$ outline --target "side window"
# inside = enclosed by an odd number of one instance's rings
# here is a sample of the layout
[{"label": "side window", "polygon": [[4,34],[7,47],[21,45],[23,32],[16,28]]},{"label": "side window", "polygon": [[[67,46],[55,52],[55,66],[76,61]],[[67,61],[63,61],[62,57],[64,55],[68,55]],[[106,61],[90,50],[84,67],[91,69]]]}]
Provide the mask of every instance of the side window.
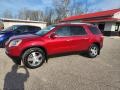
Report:
[{"label": "side window", "polygon": [[16,30],[17,32],[22,33],[28,32],[28,30],[26,26],[19,26]]},{"label": "side window", "polygon": [[30,32],[36,32],[42,29],[39,27],[32,26],[28,26],[29,33]]},{"label": "side window", "polygon": [[100,30],[96,27],[90,26],[89,29],[92,33],[98,35],[96,34],[101,34]]},{"label": "side window", "polygon": [[70,27],[65,26],[63,27],[62,27],[55,32],[57,35],[62,36],[70,36],[71,35],[70,32]]},{"label": "side window", "polygon": [[85,30],[82,26],[70,26],[71,35],[86,35],[87,34]]}]

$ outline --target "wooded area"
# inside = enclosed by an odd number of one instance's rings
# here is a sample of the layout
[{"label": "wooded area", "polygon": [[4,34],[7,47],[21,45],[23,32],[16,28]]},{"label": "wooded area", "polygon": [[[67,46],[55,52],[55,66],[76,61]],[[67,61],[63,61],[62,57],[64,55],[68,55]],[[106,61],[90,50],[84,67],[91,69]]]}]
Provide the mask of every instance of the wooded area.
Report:
[{"label": "wooded area", "polygon": [[28,20],[43,21],[48,22],[48,24],[52,24],[62,19],[63,18],[74,15],[78,15],[82,13],[86,13],[88,10],[87,0],[86,1],[86,3],[82,4],[84,3],[79,3],[75,0],[53,0],[52,6],[51,7],[47,7],[43,10],[31,10],[27,8],[22,8],[21,10],[17,11],[19,12],[15,15],[14,16],[12,11],[8,9],[4,11],[2,16],[4,17],[2,18],[12,18],[21,19]]}]

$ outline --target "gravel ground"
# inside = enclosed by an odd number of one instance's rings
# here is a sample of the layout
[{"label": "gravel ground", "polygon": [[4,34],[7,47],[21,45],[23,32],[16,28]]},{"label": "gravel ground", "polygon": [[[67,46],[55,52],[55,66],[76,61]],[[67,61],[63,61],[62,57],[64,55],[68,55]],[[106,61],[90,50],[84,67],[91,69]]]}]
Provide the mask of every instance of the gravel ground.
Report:
[{"label": "gravel ground", "polygon": [[10,90],[57,90],[120,90],[120,39],[113,39],[106,37],[104,42],[104,46],[101,52],[101,55],[93,59],[88,58],[84,56],[76,54],[72,55],[58,57],[50,58],[48,62],[49,63],[42,64],[44,65],[39,68],[35,69],[26,69],[22,67],[17,67],[11,60],[11,59],[6,56],[4,52],[4,49],[0,49],[0,90]]}]

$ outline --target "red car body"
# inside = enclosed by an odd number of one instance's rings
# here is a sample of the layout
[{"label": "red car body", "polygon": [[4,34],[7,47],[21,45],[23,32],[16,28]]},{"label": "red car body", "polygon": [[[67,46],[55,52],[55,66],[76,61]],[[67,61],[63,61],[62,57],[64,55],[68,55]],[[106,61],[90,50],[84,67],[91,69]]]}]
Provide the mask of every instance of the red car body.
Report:
[{"label": "red car body", "polygon": [[[92,44],[94,43],[98,45],[100,49],[102,48],[103,44],[103,37],[102,33],[97,34],[93,34],[89,29],[89,27],[93,26],[94,27],[96,26],[89,24],[58,24],[58,25],[46,34],[42,36],[34,35],[31,34],[27,35],[22,35],[13,37],[9,39],[6,43],[6,51],[7,55],[11,57],[15,57],[20,58],[26,49],[27,50],[28,48],[35,47],[39,47],[41,48],[46,52],[47,56],[57,54],[70,52],[77,51],[87,51]],[[81,26],[85,29],[86,35],[79,35],[73,36],[59,37],[51,38],[51,35],[58,29],[62,27],[64,27],[65,26]],[[16,40],[17,39],[22,39],[22,42],[17,46],[15,46],[9,47],[10,42],[14,40]]]}]

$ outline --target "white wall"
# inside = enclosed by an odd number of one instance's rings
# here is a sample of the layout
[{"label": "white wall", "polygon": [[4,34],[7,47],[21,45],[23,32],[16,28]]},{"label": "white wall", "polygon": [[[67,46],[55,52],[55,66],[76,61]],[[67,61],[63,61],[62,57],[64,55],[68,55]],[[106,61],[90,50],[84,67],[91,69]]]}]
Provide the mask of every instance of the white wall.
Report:
[{"label": "white wall", "polygon": [[45,23],[33,23],[21,22],[3,22],[4,24],[4,28],[11,27],[9,26],[16,25],[27,25],[38,26],[42,28],[46,27],[47,24]]},{"label": "white wall", "polygon": [[112,25],[111,31],[115,31],[116,22],[115,21]]},{"label": "white wall", "polygon": [[[106,22],[105,27],[105,31],[115,31],[116,22]],[[120,29],[120,28],[119,27],[119,29]]]},{"label": "white wall", "polygon": [[120,11],[116,13],[113,15],[113,18],[117,18],[120,19]]},{"label": "white wall", "polygon": [[115,23],[112,22],[106,22],[105,25],[104,31],[112,31],[113,29],[112,30],[112,25]]}]

